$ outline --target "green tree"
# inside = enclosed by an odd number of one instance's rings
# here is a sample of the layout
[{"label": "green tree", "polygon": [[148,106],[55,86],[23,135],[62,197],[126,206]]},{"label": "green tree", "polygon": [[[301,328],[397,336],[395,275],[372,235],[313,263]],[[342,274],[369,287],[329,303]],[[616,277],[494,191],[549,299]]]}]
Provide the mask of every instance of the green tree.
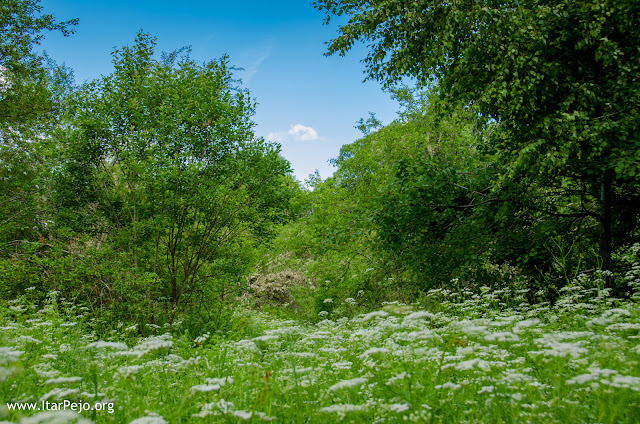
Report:
[{"label": "green tree", "polygon": [[227,58],[198,65],[181,50],[154,60],[155,39],[140,32],[133,46],[116,50],[113,61],[115,69],[112,74],[84,86],[79,90],[70,110],[69,127],[61,130],[60,137],[67,146],[57,181],[55,195],[59,224],[108,242],[118,250],[129,254],[132,268],[150,273],[146,295],[167,298],[173,319],[176,311],[191,304],[195,298],[210,298],[215,296],[207,290],[235,252],[251,239],[269,235],[274,224],[286,220],[288,201],[293,189],[286,174],[290,171],[288,162],[280,156],[279,146],[255,137],[252,130],[254,103],[248,93],[236,87]]},{"label": "green tree", "polygon": [[[401,102],[400,119],[341,148],[339,156],[333,162],[337,169],[333,176],[316,185],[312,194],[314,201],[313,213],[308,221],[325,252],[338,252],[347,264],[363,263],[363,269],[376,268],[376,276],[382,280],[411,281],[421,288],[459,276],[461,267],[477,260],[486,244],[468,234],[474,227],[470,223],[475,217],[474,207],[486,200],[492,174],[486,171],[487,163],[477,151],[478,140],[473,131],[473,114],[463,110],[443,118],[438,118],[433,93],[401,89],[393,91],[393,97]],[[342,270],[346,276],[346,266]]]},{"label": "green tree", "polygon": [[72,34],[76,19],[58,23],[51,14],[42,14],[42,8],[37,0],[7,0],[0,3],[0,252],[5,252],[9,247],[8,243],[43,237],[46,210],[43,200],[48,173],[48,163],[46,156],[48,141],[47,134],[55,123],[61,104],[61,99],[67,94],[71,78],[69,70],[56,64],[45,55],[38,54],[33,50],[43,39],[45,31],[59,31],[66,35]]},{"label": "green tree", "polygon": [[[545,187],[563,188],[566,184],[584,188],[583,199],[574,209],[555,213],[556,218],[596,218],[600,229],[598,238],[600,267],[610,269],[612,237],[615,245],[637,236],[638,216],[633,210],[637,202],[640,170],[639,108],[640,98],[640,51],[637,46],[640,35],[640,9],[634,0],[588,1],[563,0],[550,3],[539,0],[455,2],[399,0],[317,0],[314,6],[327,12],[327,23],[332,15],[348,15],[349,21],[340,28],[340,34],[329,43],[328,54],[345,54],[358,41],[368,42],[370,49],[365,61],[369,77],[391,85],[405,76],[415,77],[419,84],[429,84],[435,77],[448,104],[462,103],[474,106],[484,117],[495,120],[503,128],[491,142],[492,150],[503,155],[505,166],[503,181],[526,174]],[[632,214],[620,221],[624,211]]]},{"label": "green tree", "polygon": [[21,125],[33,120],[42,115],[51,111],[53,105],[49,88],[50,79],[42,56],[34,52],[34,46],[39,45],[44,37],[43,31],[61,31],[65,37],[73,33],[73,27],[78,23],[77,19],[57,23],[52,14],[42,14],[42,7],[39,0],[5,0],[0,5],[0,130],[5,131],[8,127],[14,130]]}]

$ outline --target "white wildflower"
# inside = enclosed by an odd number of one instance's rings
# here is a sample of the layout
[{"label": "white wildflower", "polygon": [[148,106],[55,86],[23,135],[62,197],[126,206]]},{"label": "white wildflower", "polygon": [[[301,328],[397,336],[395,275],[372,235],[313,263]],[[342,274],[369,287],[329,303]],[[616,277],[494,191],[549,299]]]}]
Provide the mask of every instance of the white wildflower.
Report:
[{"label": "white wildflower", "polygon": [[241,410],[237,410],[232,412],[232,415],[246,421],[252,418],[253,414],[252,412],[248,412]]},{"label": "white wildflower", "polygon": [[17,305],[19,306],[9,306],[8,309],[9,309],[16,312],[23,312],[27,310],[27,308],[21,305]]},{"label": "white wildflower", "polygon": [[382,318],[386,317],[390,314],[389,313],[385,311],[376,311],[361,315],[360,318],[361,321],[367,321],[373,318],[378,317]]},{"label": "white wildflower", "polygon": [[3,359],[8,362],[14,362],[18,361],[20,356],[24,353],[24,351],[20,351],[13,349],[15,348],[7,347],[0,347],[0,359]]},{"label": "white wildflower", "polygon": [[259,336],[252,339],[251,340],[255,342],[255,341],[259,341],[264,342],[272,340],[277,340],[279,336],[275,335],[261,335],[263,336]]},{"label": "white wildflower", "polygon": [[204,334],[195,338],[193,341],[197,344],[202,344],[207,341],[210,336],[210,333],[208,332]]},{"label": "white wildflower", "polygon": [[429,318],[429,319],[437,317],[436,316],[436,315],[430,312],[426,311],[417,311],[407,315],[404,319],[405,321],[410,320],[416,320],[424,318]]},{"label": "white wildflower", "polygon": [[437,385],[433,388],[437,390],[442,389],[447,389],[456,390],[461,388],[462,386],[461,384],[451,383],[453,382],[448,382],[441,385]]},{"label": "white wildflower", "polygon": [[304,367],[300,368],[296,368],[294,369],[292,368],[284,369],[280,372],[287,374],[291,374],[295,373],[297,375],[301,375],[312,371],[315,369],[312,367]]},{"label": "white wildflower", "polygon": [[234,406],[233,402],[229,401],[225,401],[224,399],[221,399],[216,405],[221,412],[226,414],[231,412],[234,410]]},{"label": "white wildflower", "polygon": [[138,418],[130,422],[129,424],[167,424],[167,423],[163,418],[163,417],[156,415],[149,415],[151,416],[147,416],[139,418]]},{"label": "white wildflower", "polygon": [[393,412],[398,413],[406,411],[412,408],[411,407],[410,405],[405,403],[395,403],[393,404],[388,405],[388,408]]},{"label": "white wildflower", "polygon": [[358,405],[350,404],[336,404],[330,406],[321,408],[320,411],[322,413],[335,413],[338,415],[338,419],[341,420],[350,412],[358,412],[365,411],[369,409],[369,404]]},{"label": "white wildflower", "polygon": [[203,393],[215,391],[219,390],[222,386],[218,384],[208,384],[206,385],[199,385],[193,386],[191,387],[191,391],[192,393],[199,392],[203,392]]},{"label": "white wildflower", "polygon": [[52,378],[45,381],[45,384],[61,384],[76,383],[82,381],[82,377],[59,377],[55,378]]},{"label": "white wildflower", "polygon": [[64,399],[76,394],[80,391],[76,389],[58,388],[54,388],[56,389],[51,390],[40,397],[40,401],[46,401],[50,399]]},{"label": "white wildflower", "polygon": [[32,416],[20,418],[19,424],[92,424],[90,420],[84,418],[75,412],[71,411],[61,410],[59,411],[50,411],[40,412]]},{"label": "white wildflower", "polygon": [[410,374],[409,376],[406,372],[402,372],[402,373],[392,377],[387,381],[386,385],[391,385],[397,381],[403,380],[404,379],[408,377],[410,378]]},{"label": "white wildflower", "polygon": [[221,378],[205,378],[207,379],[205,381],[209,384],[217,384],[222,386],[228,384],[233,384],[235,380],[231,377],[223,377]]},{"label": "white wildflower", "polygon": [[111,349],[121,351],[129,349],[125,343],[119,342],[99,341],[91,342],[86,345],[87,348],[104,349]]},{"label": "white wildflower", "polygon": [[515,325],[513,330],[515,333],[519,333],[523,331],[523,329],[534,327],[539,325],[540,323],[540,319],[536,318],[532,319],[531,319],[520,321]]},{"label": "white wildflower", "polygon": [[629,388],[634,391],[640,392],[640,377],[616,375],[612,378],[610,386],[618,388]]},{"label": "white wildflower", "polygon": [[496,341],[500,342],[511,341],[519,341],[520,339],[518,335],[507,331],[508,332],[500,332],[490,333],[486,335],[485,335],[484,339],[487,341]]},{"label": "white wildflower", "polygon": [[21,335],[20,337],[19,335],[19,340],[26,342],[29,342],[37,344],[41,344],[42,342],[42,341],[27,335]]},{"label": "white wildflower", "polygon": [[470,370],[474,368],[477,368],[484,371],[489,371],[490,367],[489,363],[485,361],[478,358],[473,359],[457,363],[447,364],[442,366],[441,369],[444,370],[448,368],[454,368],[457,370]]},{"label": "white wildflower", "polygon": [[349,361],[341,361],[333,363],[331,365],[334,370],[347,370],[352,368],[353,363]]},{"label": "white wildflower", "polygon": [[363,377],[359,377],[357,378],[347,380],[343,380],[329,387],[330,392],[331,391],[335,391],[347,388],[350,388],[359,386],[368,382],[368,379]]},{"label": "white wildflower", "polygon": [[385,348],[379,348],[375,347],[369,349],[362,353],[358,358],[363,359],[371,355],[378,354],[386,354],[390,353],[389,349]]},{"label": "white wildflower", "polygon": [[484,386],[476,393],[480,394],[487,393],[492,393],[494,390],[494,386]]}]

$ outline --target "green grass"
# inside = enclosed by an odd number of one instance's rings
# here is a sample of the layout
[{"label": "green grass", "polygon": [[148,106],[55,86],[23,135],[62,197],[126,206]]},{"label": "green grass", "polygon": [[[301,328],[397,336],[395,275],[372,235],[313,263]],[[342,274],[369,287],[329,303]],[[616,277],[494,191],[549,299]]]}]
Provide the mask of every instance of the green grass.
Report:
[{"label": "green grass", "polygon": [[[103,411],[82,411],[82,417],[95,423],[223,423],[272,421],[278,423],[392,423],[396,422],[459,423],[627,423],[640,422],[640,309],[637,294],[627,301],[612,300],[605,291],[595,288],[588,289],[576,284],[565,289],[556,305],[545,303],[531,305],[525,301],[526,292],[490,291],[453,293],[434,289],[418,304],[389,303],[377,311],[350,317],[324,316],[316,323],[288,320],[238,307],[235,327],[225,338],[203,336],[193,341],[186,338],[178,327],[152,329],[157,335],[137,339],[135,329],[122,329],[101,340],[86,330],[85,312],[52,297],[41,311],[19,300],[5,307],[0,318],[0,421],[30,423],[77,422],[72,413],[9,411],[6,402],[103,402]],[[636,285],[637,266],[628,279]]]}]

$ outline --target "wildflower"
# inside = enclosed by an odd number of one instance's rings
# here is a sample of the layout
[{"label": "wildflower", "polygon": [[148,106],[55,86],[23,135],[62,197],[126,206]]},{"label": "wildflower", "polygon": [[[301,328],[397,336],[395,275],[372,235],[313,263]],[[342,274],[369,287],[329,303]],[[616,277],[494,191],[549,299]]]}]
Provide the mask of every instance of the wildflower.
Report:
[{"label": "wildflower", "polygon": [[234,408],[234,406],[233,402],[223,400],[222,398],[216,405],[221,412],[226,414],[232,412]]},{"label": "wildflower", "polygon": [[452,364],[447,364],[442,366],[441,369],[444,370],[448,368],[454,368],[457,370],[470,370],[476,367],[481,370],[486,371],[490,371],[490,365],[485,361],[478,358],[475,358],[470,360]]},{"label": "wildflower", "polygon": [[480,394],[487,393],[492,393],[494,390],[494,386],[484,386],[476,393]]},{"label": "wildflower", "polygon": [[330,366],[335,370],[350,370],[353,365],[353,362],[346,361],[343,361],[339,362],[335,362]]},{"label": "wildflower", "polygon": [[336,404],[330,406],[321,408],[319,412],[326,413],[336,413],[339,420],[343,420],[347,413],[365,411],[370,408],[368,404],[359,405],[349,404]]},{"label": "wildflower", "polygon": [[14,362],[18,361],[20,356],[25,352],[23,351],[14,350],[14,349],[10,347],[0,347],[0,359],[4,358],[6,361],[10,362]]},{"label": "wildflower", "polygon": [[396,382],[404,379],[408,377],[410,378],[410,374],[409,376],[406,372],[402,372],[402,373],[392,377],[387,381],[386,385],[389,386]]},{"label": "wildflower", "polygon": [[55,388],[47,393],[40,397],[40,401],[47,401],[50,399],[63,399],[68,398],[80,392],[76,389],[59,388]]},{"label": "wildflower", "polygon": [[437,385],[433,388],[437,390],[442,389],[447,389],[456,390],[461,388],[463,386],[460,384],[458,384],[450,382],[447,382],[441,385]]},{"label": "wildflower", "polygon": [[389,349],[383,348],[378,348],[374,347],[367,350],[358,357],[361,359],[363,359],[370,355],[372,355],[382,353],[390,353]]},{"label": "wildflower", "polygon": [[135,346],[131,352],[140,357],[152,352],[162,350],[168,350],[172,348],[173,342],[169,339],[172,337],[168,334],[160,336],[152,336],[144,340]]},{"label": "wildflower", "polygon": [[43,342],[39,340],[27,335],[22,335],[18,337],[21,341],[33,343],[37,344],[41,344]]},{"label": "wildflower", "polygon": [[404,319],[405,321],[412,320],[416,320],[424,318],[428,318],[430,319],[435,317],[436,316],[432,313],[427,311],[417,311],[407,315]]},{"label": "wildflower", "polygon": [[81,381],[83,377],[60,377],[56,378],[49,379],[44,383],[47,384],[61,384],[76,383]]},{"label": "wildflower", "polygon": [[237,410],[232,412],[232,415],[239,418],[244,420],[248,420],[252,418],[253,414],[252,412],[248,412],[240,410]]},{"label": "wildflower", "polygon": [[520,321],[515,325],[513,330],[515,334],[524,331],[521,329],[533,327],[539,325],[540,321],[539,319],[536,318]]},{"label": "wildflower", "polygon": [[204,343],[210,336],[210,333],[208,332],[198,337],[197,337],[193,340],[195,344],[200,345]]},{"label": "wildflower", "polygon": [[317,350],[321,351],[319,352],[327,353],[331,353],[336,354],[334,353],[339,353],[347,351],[347,349],[345,348],[339,347],[341,348],[327,347],[323,347]]},{"label": "wildflower", "polygon": [[149,415],[151,416],[147,416],[136,419],[130,422],[129,424],[167,424],[167,422],[161,416],[157,415]]},{"label": "wildflower", "polygon": [[191,388],[191,393],[200,392],[204,393],[208,392],[220,390],[221,386],[220,384],[208,384],[206,385],[200,385],[192,386]]},{"label": "wildflower", "polygon": [[619,375],[615,375],[612,379],[610,385],[611,387],[622,388],[629,388],[634,391],[640,392],[640,377],[627,376]]},{"label": "wildflower", "polygon": [[324,299],[323,303],[333,303],[333,299],[329,298],[325,298],[327,299]]},{"label": "wildflower", "polygon": [[224,377],[222,378],[206,378],[206,382],[209,384],[216,384],[220,385],[233,384],[235,380],[231,377]]},{"label": "wildflower", "polygon": [[388,408],[393,412],[400,413],[408,410],[411,409],[411,405],[404,403],[396,403],[388,405]]},{"label": "wildflower", "polygon": [[329,387],[330,392],[331,391],[335,391],[340,390],[346,388],[350,388],[354,387],[359,386],[368,382],[368,379],[363,377],[358,377],[360,378],[356,378],[347,380],[343,380]]},{"label": "wildflower", "polygon": [[127,350],[128,346],[124,343],[118,342],[98,341],[96,342],[92,342],[86,345],[87,348],[106,349],[112,349],[121,351],[123,350]]},{"label": "wildflower", "polygon": [[490,333],[486,335],[485,335],[484,339],[487,341],[496,341],[500,342],[511,341],[519,341],[520,339],[518,335],[507,331],[508,332],[502,332]]},{"label": "wildflower", "polygon": [[19,305],[20,306],[9,306],[8,308],[13,311],[18,312],[23,312],[27,310],[27,308],[23,306]]},{"label": "wildflower", "polygon": [[254,341],[261,341],[263,342],[267,341],[279,339],[277,335],[264,335],[262,336],[256,337],[251,340]]},{"label": "wildflower", "polygon": [[389,314],[388,312],[384,311],[375,311],[360,316],[362,321],[367,321],[375,317],[379,317],[383,318],[388,316]]},{"label": "wildflower", "polygon": [[132,365],[130,366],[126,366],[118,368],[117,372],[114,375],[114,379],[117,379],[118,377],[123,378],[127,378],[138,373],[142,368],[143,370],[143,366],[139,365]]},{"label": "wildflower", "polygon": [[72,411],[61,410],[59,411],[48,411],[40,412],[32,416],[20,418],[19,424],[91,424],[92,422],[84,418],[78,414]]}]

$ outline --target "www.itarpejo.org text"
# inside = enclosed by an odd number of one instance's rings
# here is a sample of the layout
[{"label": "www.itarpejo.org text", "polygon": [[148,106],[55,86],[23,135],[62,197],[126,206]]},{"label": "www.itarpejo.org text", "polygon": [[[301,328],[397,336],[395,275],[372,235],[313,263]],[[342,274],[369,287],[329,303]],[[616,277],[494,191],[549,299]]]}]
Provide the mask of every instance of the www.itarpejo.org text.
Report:
[{"label": "www.itarpejo.org text", "polygon": [[85,411],[104,411],[110,413],[114,412],[114,403],[99,403],[91,404],[87,402],[74,402],[67,400],[59,402],[51,402],[42,400],[41,402],[25,402],[7,403],[7,408],[10,410],[25,411],[59,411],[68,410],[80,412]]}]

